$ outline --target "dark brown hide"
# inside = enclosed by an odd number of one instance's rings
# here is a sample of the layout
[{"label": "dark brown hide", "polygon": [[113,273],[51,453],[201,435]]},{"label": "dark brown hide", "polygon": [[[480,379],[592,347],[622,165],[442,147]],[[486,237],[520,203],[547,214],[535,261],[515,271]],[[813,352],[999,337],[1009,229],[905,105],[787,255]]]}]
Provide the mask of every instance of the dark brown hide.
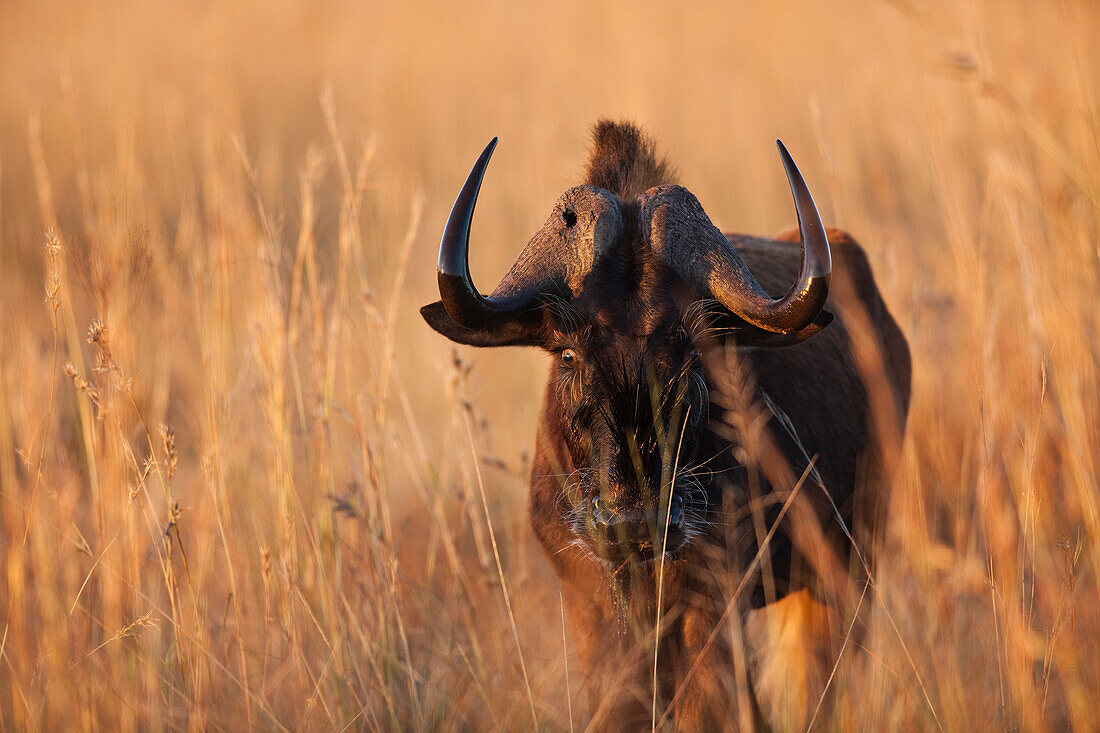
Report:
[{"label": "dark brown hide", "polygon": [[[871,423],[867,392],[853,358],[844,316],[852,308],[864,310],[870,320],[896,405],[898,423],[902,425],[908,404],[910,368],[907,343],[882,301],[862,249],[844,233],[830,229],[836,279],[851,284],[857,299],[844,307],[829,301],[837,317],[830,326],[807,341],[779,349],[751,348],[740,352],[760,395],[765,395],[793,422],[799,443],[772,419],[768,431],[797,476],[807,466],[806,455],[817,456],[816,467],[846,526],[866,528],[873,521],[882,480],[876,446],[870,437]],[[651,647],[632,641],[653,625],[657,564],[620,570],[632,573],[627,623],[634,628],[624,644],[620,634],[621,616],[607,572],[577,543],[575,534],[562,521],[562,476],[578,468],[567,447],[569,427],[562,420],[553,374],[545,392],[532,476],[530,520],[563,585],[571,626],[591,675],[591,703],[613,727],[632,719],[639,725],[649,718]],[[757,553],[756,533],[748,522],[735,528],[714,528],[665,565],[663,612],[674,620],[663,636],[660,653],[661,697],[668,702],[704,648],[726,604],[726,593],[739,583],[744,566]],[[733,704],[723,682],[729,676],[731,652],[721,633],[679,696],[679,724],[708,730],[727,717]],[[780,530],[769,545],[770,578],[752,578],[743,593],[742,610],[767,602],[766,583],[774,583],[776,598],[814,584],[813,565],[795,552],[789,533]],[[798,247],[788,242],[730,236],[765,289],[780,293],[798,271]],[[747,491],[729,473],[738,462],[722,436],[704,431],[697,452],[702,458],[722,454],[708,465],[714,472],[714,500],[716,522],[730,516],[747,502]],[[834,548],[845,559],[850,547],[827,499],[816,483],[804,490]],[[724,375],[708,375],[713,397]],[[856,532],[862,547],[869,547],[869,532]],[[779,508],[775,504],[763,519],[769,526]]]},{"label": "dark brown hide", "polygon": [[[751,684],[754,665],[720,625],[726,610],[742,615],[804,590],[822,591],[822,556],[849,559],[849,528],[865,550],[882,488],[880,430],[899,436],[908,406],[910,367],[907,343],[882,301],[862,249],[842,231],[830,230],[833,286],[828,301],[791,329],[763,328],[718,303],[769,301],[750,289],[756,283],[777,299],[805,272],[800,233],[774,240],[717,234],[693,196],[666,180],[669,169],[634,126],[600,122],[586,184],[566,192],[493,295],[502,301],[525,288],[538,296],[505,324],[462,326],[438,302],[421,309],[429,325],[455,341],[477,345],[532,344],[551,354],[532,470],[530,504],[532,527],[562,583],[570,624],[586,667],[591,713],[602,728],[627,729],[648,725],[651,713],[654,623],[662,615],[658,652],[657,715],[668,714],[680,729],[714,730],[725,726],[738,709],[737,669],[748,669]],[[748,574],[764,531],[778,518],[782,499],[767,503],[776,481],[759,445],[771,445],[790,476],[798,479],[814,457],[815,474],[802,484],[801,500],[825,544],[809,548],[789,515]],[[890,408],[872,420],[868,388],[853,355],[856,335],[864,353],[880,354],[877,376]],[[763,438],[752,438],[731,414],[738,404],[764,406]],[[706,264],[722,249],[722,268]],[[824,279],[828,283],[829,249],[824,247]],[[714,272],[734,273],[729,280],[715,281]]]}]

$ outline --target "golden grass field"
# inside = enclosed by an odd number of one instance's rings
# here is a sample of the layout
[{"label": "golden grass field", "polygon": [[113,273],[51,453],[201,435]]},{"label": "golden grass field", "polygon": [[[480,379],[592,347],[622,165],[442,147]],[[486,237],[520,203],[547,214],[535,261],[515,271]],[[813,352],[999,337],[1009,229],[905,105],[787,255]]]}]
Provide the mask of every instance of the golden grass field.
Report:
[{"label": "golden grass field", "polygon": [[[423,324],[416,309],[434,298],[436,245],[453,197],[485,141],[502,137],[474,222],[473,276],[488,291],[582,166],[589,127],[598,116],[634,119],[647,128],[721,227],[767,235],[793,225],[794,212],[772,140],[788,144],[829,222],[844,227],[865,245],[886,300],[911,342],[915,368],[912,404],[863,636],[839,665],[823,730],[1100,730],[1100,9],[1085,0],[825,3],[535,3],[157,2],[0,4],[0,730],[476,730],[581,727],[583,680],[563,618],[557,583],[528,526],[525,482],[546,358],[532,351],[455,348]],[[500,578],[514,607],[514,635]]]}]

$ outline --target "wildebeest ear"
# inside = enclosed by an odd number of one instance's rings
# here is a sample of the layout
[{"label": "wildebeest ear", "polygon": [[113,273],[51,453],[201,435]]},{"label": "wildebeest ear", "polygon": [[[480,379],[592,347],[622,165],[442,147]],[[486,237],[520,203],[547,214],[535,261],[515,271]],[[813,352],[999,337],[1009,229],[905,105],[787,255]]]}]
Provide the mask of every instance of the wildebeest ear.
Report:
[{"label": "wildebeest ear", "polygon": [[834,319],[833,314],[827,310],[822,309],[814,321],[800,330],[792,333],[782,334],[769,332],[748,324],[737,330],[735,337],[737,344],[741,346],[768,347],[779,347],[793,345],[804,341],[827,327]]},{"label": "wildebeest ear", "polygon": [[482,347],[540,345],[541,341],[533,324],[521,320],[511,320],[498,326],[476,329],[470,329],[460,325],[451,318],[440,300],[421,307],[420,313],[430,327],[452,341],[467,345]]}]

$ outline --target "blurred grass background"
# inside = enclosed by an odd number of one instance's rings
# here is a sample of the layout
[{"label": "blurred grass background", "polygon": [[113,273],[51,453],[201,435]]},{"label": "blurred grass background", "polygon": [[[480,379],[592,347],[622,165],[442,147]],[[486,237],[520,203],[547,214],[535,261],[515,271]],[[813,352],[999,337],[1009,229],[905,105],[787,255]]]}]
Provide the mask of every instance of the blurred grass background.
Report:
[{"label": "blurred grass background", "polygon": [[[562,624],[558,587],[527,526],[526,473],[545,365],[537,352],[456,350],[421,323],[416,308],[434,298],[435,247],[448,209],[475,155],[493,134],[502,140],[479,202],[472,271],[488,291],[564,189],[578,181],[590,124],[599,116],[634,119],[648,128],[720,227],[767,235],[794,223],[773,140],[782,137],[804,171],[826,220],[850,231],[868,250],[881,290],[914,349],[914,398],[874,592],[894,620],[868,612],[861,647],[838,668],[826,729],[1095,729],[1100,727],[1100,464],[1100,127],[1097,115],[1100,15],[1094,2],[655,3],[163,2],[4,2],[0,7],[0,724],[2,729],[507,729],[580,725],[583,679]],[[527,692],[491,546],[495,537],[530,681]]]}]

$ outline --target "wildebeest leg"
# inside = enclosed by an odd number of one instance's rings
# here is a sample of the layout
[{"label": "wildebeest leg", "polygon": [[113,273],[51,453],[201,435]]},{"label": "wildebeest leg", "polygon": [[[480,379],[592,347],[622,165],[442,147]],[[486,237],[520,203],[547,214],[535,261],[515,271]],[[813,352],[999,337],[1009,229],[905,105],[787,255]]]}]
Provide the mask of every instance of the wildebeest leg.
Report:
[{"label": "wildebeest leg", "polygon": [[808,590],[802,590],[747,614],[745,625],[745,639],[750,655],[754,690],[763,715],[773,729],[778,731],[804,730],[823,691],[829,670],[832,643],[836,636],[835,619],[830,609],[814,600]]},{"label": "wildebeest leg", "polygon": [[640,729],[649,723],[648,677],[643,680],[642,675],[646,668],[640,651],[620,635],[618,623],[611,608],[607,588],[563,582],[569,623],[584,668],[583,687],[592,719],[588,728],[595,731]]},{"label": "wildebeest leg", "polygon": [[685,610],[681,620],[683,649],[674,714],[677,731],[753,730],[757,727],[744,657],[736,647],[741,643],[737,640],[731,645],[728,629],[724,628],[713,634],[719,615],[704,608],[690,608]]}]

